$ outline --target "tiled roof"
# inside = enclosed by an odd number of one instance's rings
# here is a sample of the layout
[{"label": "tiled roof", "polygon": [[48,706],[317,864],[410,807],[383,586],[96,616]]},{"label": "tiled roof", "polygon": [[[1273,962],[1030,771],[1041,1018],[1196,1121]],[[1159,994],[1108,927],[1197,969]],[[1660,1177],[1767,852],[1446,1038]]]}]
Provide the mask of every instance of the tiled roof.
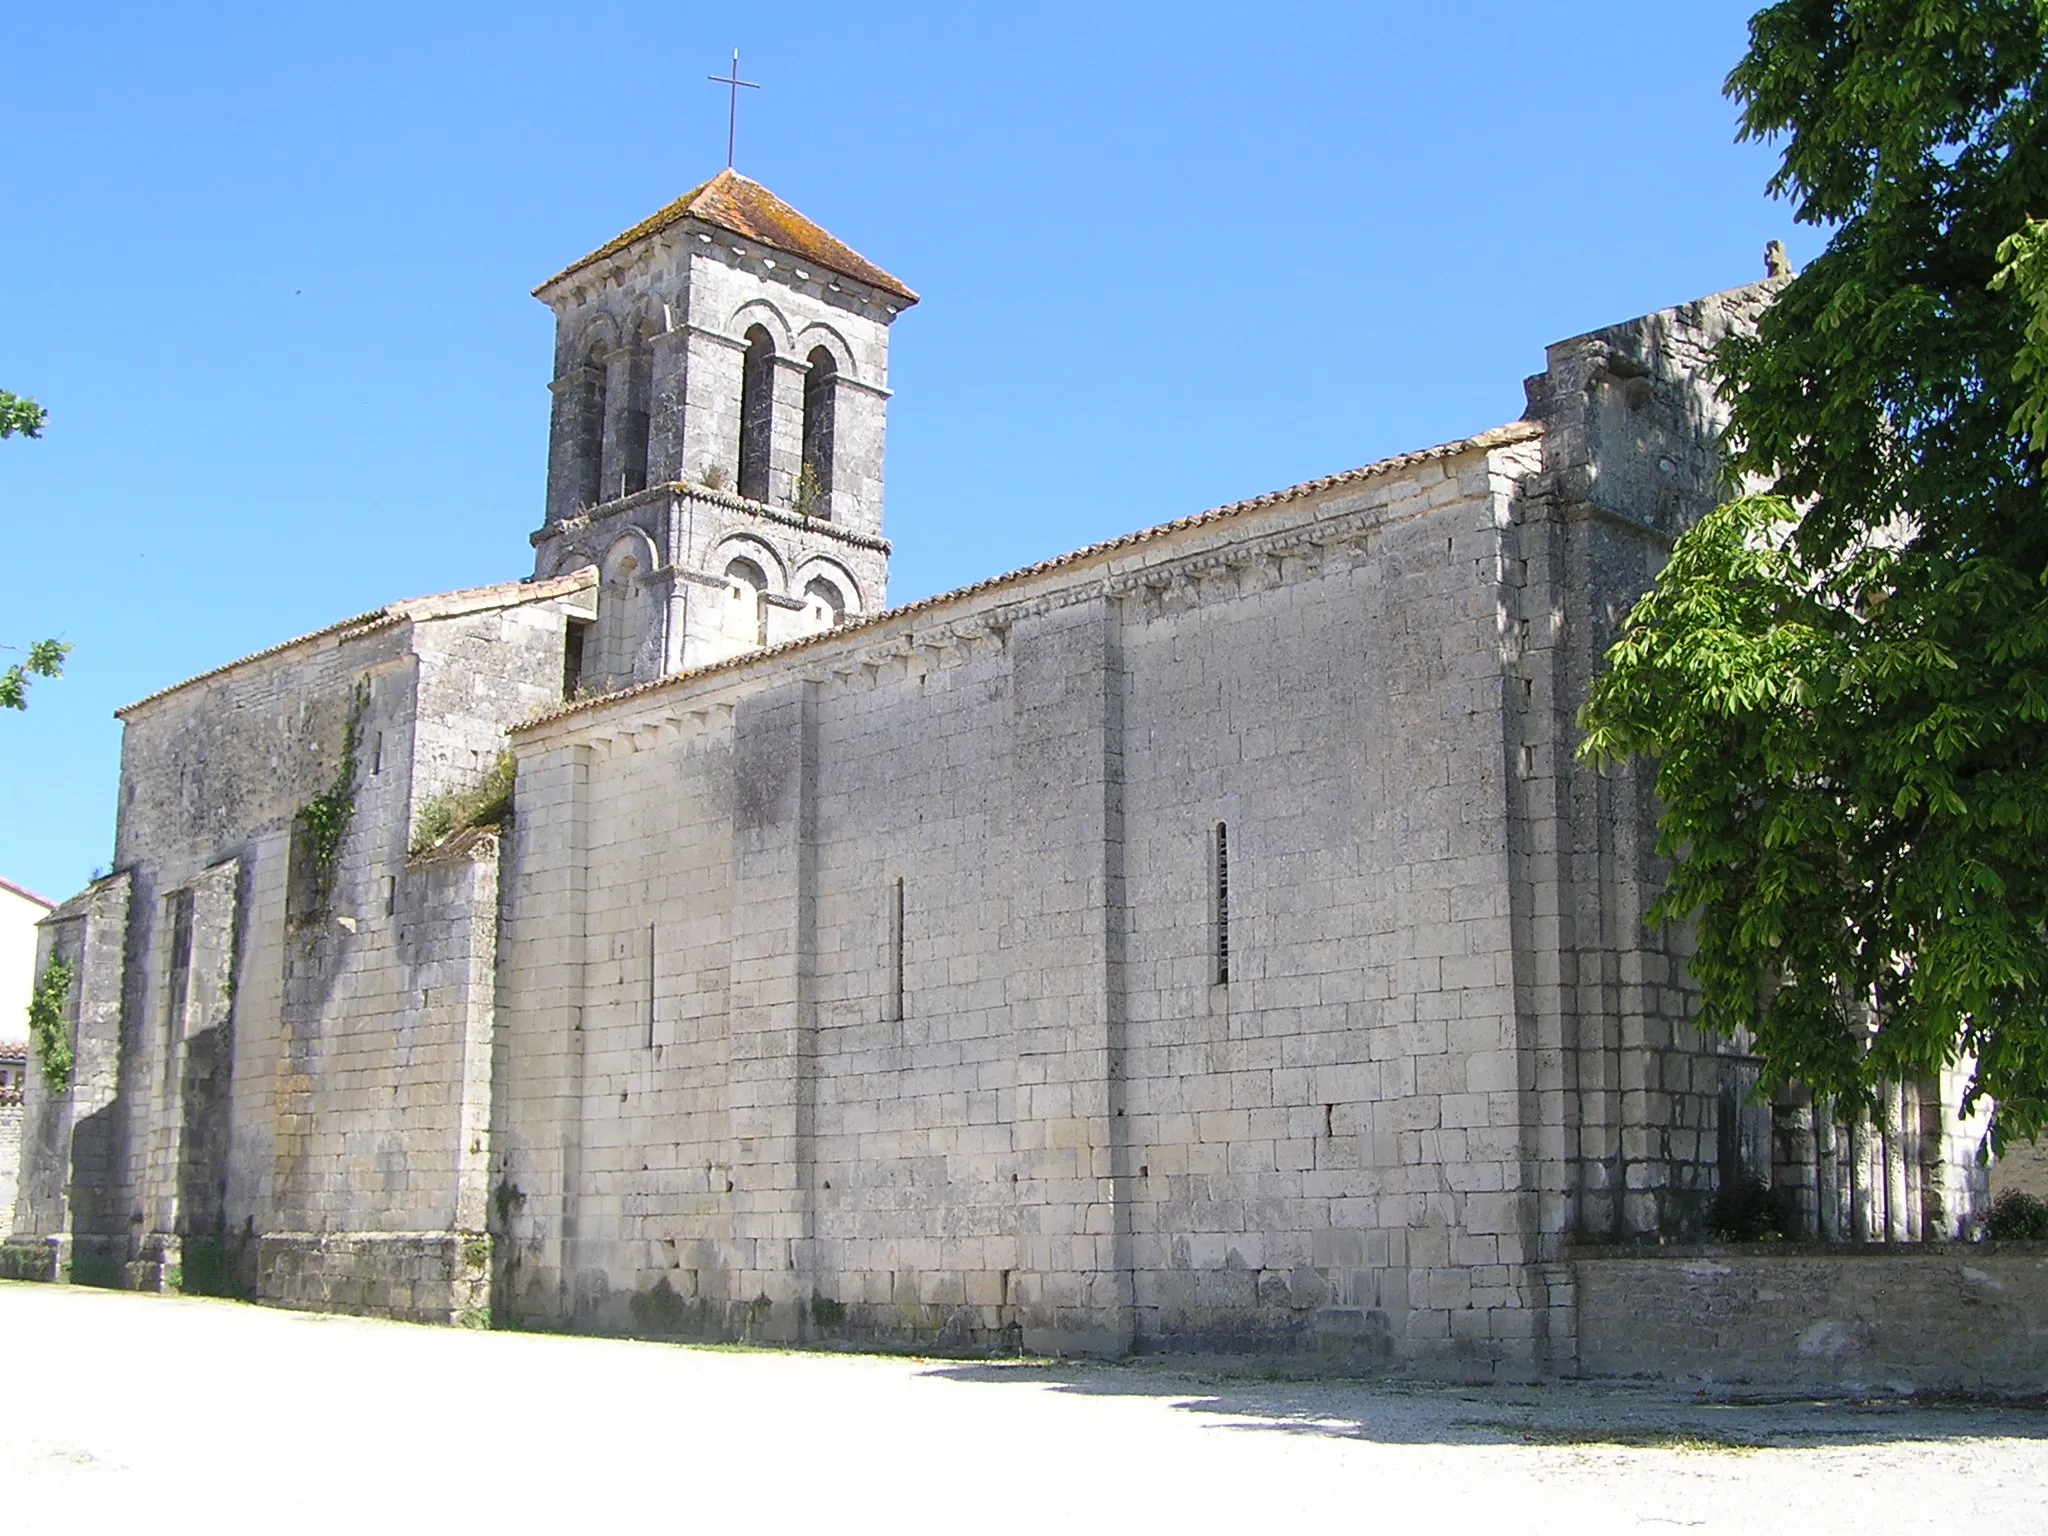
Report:
[{"label": "tiled roof", "polygon": [[183,680],[117,709],[114,717],[122,719],[134,711],[184,689],[218,677],[253,662],[266,659],[322,639],[342,640],[408,621],[441,618],[555,597],[594,583],[595,572],[587,568],[545,581],[513,581],[396,602],[364,614],[357,615],[248,655]]},{"label": "tiled roof", "polygon": [[811,262],[892,295],[906,305],[918,303],[918,296],[902,283],[855,252],[758,183],[728,168],[541,284],[533,291],[537,296],[570,275],[686,219],[693,218]]},{"label": "tiled roof", "polygon": [[990,593],[1048,573],[1094,561],[1125,548],[1352,484],[1477,450],[1494,449],[1543,437],[1542,425],[1532,420],[1518,420],[1465,439],[1400,455],[1104,541],[1061,556],[792,640],[592,697],[568,702],[511,728],[512,736],[630,698],[671,688],[705,676],[738,669],[769,657],[836,642],[858,631]]}]

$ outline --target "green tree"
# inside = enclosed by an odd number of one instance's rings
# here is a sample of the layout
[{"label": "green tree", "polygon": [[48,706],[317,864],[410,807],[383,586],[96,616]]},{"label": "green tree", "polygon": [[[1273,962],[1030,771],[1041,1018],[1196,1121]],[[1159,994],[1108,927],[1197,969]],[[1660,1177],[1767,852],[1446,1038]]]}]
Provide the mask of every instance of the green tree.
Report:
[{"label": "green tree", "polygon": [[[31,677],[55,678],[61,675],[63,661],[71,647],[66,643],[54,640],[44,640],[31,644],[22,662],[12,664],[0,671],[0,708],[21,710],[27,708]],[[0,646],[0,649],[15,650],[15,647]]]},{"label": "green tree", "polygon": [[[30,645],[22,661],[0,669],[0,708],[26,709],[31,677],[55,678],[61,675],[63,659],[70,650],[69,645],[55,640],[43,640]],[[0,389],[0,440],[19,433],[30,438],[39,437],[48,413],[33,400]],[[9,645],[0,649],[17,650]]]},{"label": "green tree", "polygon": [[0,389],[0,440],[18,433],[29,438],[37,438],[47,420],[47,411],[30,398],[21,397]]},{"label": "green tree", "polygon": [[2048,4],[2041,0],[1782,0],[1753,16],[1749,50],[1728,79],[1746,138],[1783,142],[1772,192],[1791,197],[1799,220],[1835,230],[1824,252],[1782,290],[1753,336],[1731,339],[1720,356],[1731,413],[1731,471],[1772,494],[1733,500],[1681,539],[1665,572],[1629,618],[1584,713],[1586,757],[1655,759],[1664,848],[1676,864],[1655,916],[1693,919],[1706,1022],[1724,1031],[1752,1030],[1770,1084],[1800,1081],[1854,1103],[1885,1081],[1928,1076],[1966,1054],[1976,1063],[1964,1104],[1995,1100],[1994,1139],[2031,1135],[2048,1121],[2048,752],[2048,256],[2048,122],[2040,91],[2048,64]]}]

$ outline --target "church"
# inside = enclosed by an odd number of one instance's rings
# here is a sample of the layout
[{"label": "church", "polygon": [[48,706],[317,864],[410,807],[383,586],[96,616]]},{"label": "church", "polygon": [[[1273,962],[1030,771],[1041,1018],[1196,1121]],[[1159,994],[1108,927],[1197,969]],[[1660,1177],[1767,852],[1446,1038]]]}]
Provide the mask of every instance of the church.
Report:
[{"label": "church", "polygon": [[1779,1187],[1807,1237],[1904,1242],[1953,1235],[1976,1199],[1978,1127],[1954,1121],[1959,1083],[1901,1084],[1883,1125],[1842,1126],[1795,1095],[1759,1103],[1754,1059],[1696,1030],[1683,933],[1644,925],[1660,874],[1649,775],[1576,763],[1574,714],[1623,615],[1721,485],[1711,349],[1770,302],[1771,279],[1551,345],[1518,421],[1127,535],[947,594],[890,607],[883,475],[890,325],[919,296],[762,187],[729,169],[540,284],[556,325],[546,506],[527,579],[388,604],[193,678],[125,707],[114,869],[44,920],[38,964],[73,1060],[31,1077],[8,1274],[220,1293],[405,1319],[678,1337],[1056,1352],[1267,1351],[1481,1376],[1570,1371],[1591,1325],[1573,1254],[1697,1239],[1717,1189],[1746,1177]]}]

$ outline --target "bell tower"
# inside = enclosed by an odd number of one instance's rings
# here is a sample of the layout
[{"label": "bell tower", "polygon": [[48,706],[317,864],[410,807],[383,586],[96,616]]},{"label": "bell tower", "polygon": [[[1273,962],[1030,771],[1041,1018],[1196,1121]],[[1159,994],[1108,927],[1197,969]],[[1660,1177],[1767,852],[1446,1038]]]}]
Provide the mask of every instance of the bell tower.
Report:
[{"label": "bell tower", "polygon": [[886,601],[888,543],[881,532],[888,327],[918,296],[759,185],[729,168],[534,289],[557,317],[546,519],[534,536],[537,576],[557,576],[586,565],[600,570],[598,617],[583,639],[581,692],[600,692],[713,662],[881,610]]}]

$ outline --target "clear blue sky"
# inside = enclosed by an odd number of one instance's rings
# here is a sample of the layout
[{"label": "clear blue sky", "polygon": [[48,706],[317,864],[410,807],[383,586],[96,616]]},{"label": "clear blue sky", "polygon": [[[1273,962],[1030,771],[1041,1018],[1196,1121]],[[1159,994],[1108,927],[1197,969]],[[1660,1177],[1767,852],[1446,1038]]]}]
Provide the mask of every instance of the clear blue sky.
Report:
[{"label": "clear blue sky", "polygon": [[525,575],[542,501],[551,327],[530,286],[720,168],[727,102],[704,77],[744,50],[739,166],[924,295],[894,327],[887,518],[896,547],[891,599],[912,600],[1123,531],[1512,420],[1547,341],[1761,276],[1761,247],[1775,235],[1803,262],[1820,240],[1763,195],[1774,154],[1738,145],[1720,83],[1741,52],[1750,3],[1032,4],[135,5],[82,3],[13,7],[0,34],[0,387],[36,395],[53,413],[44,440],[0,442],[0,641],[60,635],[75,645],[68,675],[0,721],[0,875],[59,898],[111,860],[120,705],[205,668],[391,599]]}]

